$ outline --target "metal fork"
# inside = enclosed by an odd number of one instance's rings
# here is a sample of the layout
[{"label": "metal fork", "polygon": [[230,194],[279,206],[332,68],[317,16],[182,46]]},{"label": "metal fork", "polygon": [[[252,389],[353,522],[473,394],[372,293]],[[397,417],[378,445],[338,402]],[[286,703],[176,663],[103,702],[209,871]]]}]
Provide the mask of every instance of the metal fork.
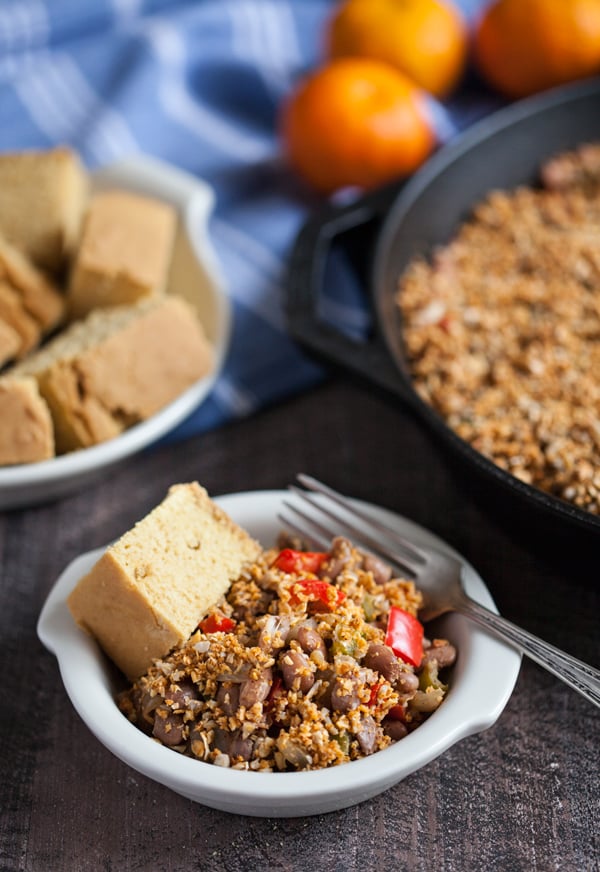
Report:
[{"label": "metal fork", "polygon": [[356,546],[386,560],[403,574],[415,578],[425,600],[419,617],[425,622],[452,611],[462,614],[514,647],[577,691],[600,708],[600,671],[540,639],[484,607],[467,595],[463,582],[464,564],[449,553],[428,546],[416,545],[402,529],[402,522],[399,518],[393,526],[375,518],[354,501],[344,496],[310,476],[300,473],[297,477],[303,489],[290,485],[289,491],[301,500],[302,509],[286,499],[283,504],[287,511],[280,511],[279,518],[284,524],[302,537],[327,550],[334,536],[347,535]]}]

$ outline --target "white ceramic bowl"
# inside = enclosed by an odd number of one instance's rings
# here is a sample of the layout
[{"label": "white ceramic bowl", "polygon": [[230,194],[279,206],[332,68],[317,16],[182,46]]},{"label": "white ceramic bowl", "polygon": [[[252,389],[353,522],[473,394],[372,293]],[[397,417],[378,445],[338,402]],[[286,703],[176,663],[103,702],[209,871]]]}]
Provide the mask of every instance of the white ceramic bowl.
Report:
[{"label": "white ceramic bowl", "polygon": [[[491,726],[500,715],[514,687],[520,667],[520,654],[456,614],[441,619],[439,630],[458,646],[458,660],[453,670],[450,690],[441,707],[421,726],[398,743],[367,758],[320,771],[285,773],[258,773],[225,769],[177,754],[141,732],[122,715],[115,704],[111,676],[114,672],[94,641],[75,626],[65,602],[68,595],[83,573],[89,570],[103,548],[78,557],[61,575],[47,599],[38,623],[38,636],[46,647],[56,655],[66,690],[80,717],[103,744],[134,769],[199,803],[229,812],[263,817],[292,817],[323,813],[354,805],[380,793],[428,763],[460,739]],[[286,491],[266,491],[230,495],[215,499],[227,513],[267,547],[274,544],[280,528],[276,516]],[[495,608],[488,590],[473,568],[466,564],[467,591],[481,604]],[[413,524],[415,541],[447,549],[447,545],[422,528]],[[394,513],[362,503],[381,518],[393,521]]]},{"label": "white ceramic bowl", "polygon": [[138,156],[131,160],[111,166],[95,173],[92,179],[93,189],[120,187],[158,198],[172,204],[178,211],[178,223],[167,291],[185,297],[197,310],[207,335],[214,349],[214,367],[210,374],[193,385],[173,402],[146,421],[134,426],[116,438],[96,446],[38,463],[0,468],[0,509],[17,508],[59,498],[106,474],[115,466],[160,438],[174,428],[196,409],[209,393],[221,369],[230,340],[231,308],[219,267],[207,233],[207,223],[213,207],[214,197],[212,190],[205,182],[158,160],[145,156]]}]

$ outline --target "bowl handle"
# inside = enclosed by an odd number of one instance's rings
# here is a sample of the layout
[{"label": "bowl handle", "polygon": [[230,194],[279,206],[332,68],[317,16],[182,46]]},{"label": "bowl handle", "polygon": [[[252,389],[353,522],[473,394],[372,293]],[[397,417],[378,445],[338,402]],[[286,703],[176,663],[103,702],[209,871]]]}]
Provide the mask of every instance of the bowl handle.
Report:
[{"label": "bowl handle", "polygon": [[[335,237],[354,229],[363,228],[366,236],[376,234],[391,205],[396,198],[402,185],[395,183],[363,196],[347,205],[331,205],[309,218],[298,234],[289,262],[287,281],[286,312],[289,330],[292,337],[318,355],[366,378],[405,401],[412,402],[411,390],[388,351],[375,317],[372,335],[363,340],[358,340],[339,331],[318,316],[318,304],[324,281],[326,262]],[[362,288],[371,307],[370,288]]]}]

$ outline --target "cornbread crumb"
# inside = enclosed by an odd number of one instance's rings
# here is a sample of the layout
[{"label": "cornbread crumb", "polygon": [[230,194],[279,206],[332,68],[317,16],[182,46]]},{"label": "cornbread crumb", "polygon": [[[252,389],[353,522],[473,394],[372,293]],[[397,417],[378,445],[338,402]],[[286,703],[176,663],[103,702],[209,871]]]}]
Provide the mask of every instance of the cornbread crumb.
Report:
[{"label": "cornbread crumb", "polygon": [[75,620],[96,638],[106,653],[129,678],[136,678],[149,668],[153,660],[166,655],[172,648],[188,639],[200,620],[223,595],[233,580],[238,577],[245,563],[254,561],[261,547],[211,501],[205,489],[193,482],[172,486],[161,503],[110,547],[71,593],[68,604]]},{"label": "cornbread crumb", "polygon": [[0,379],[0,464],[9,465],[42,461],[54,457],[54,441],[52,424],[48,407],[39,394],[35,380],[27,377],[17,378],[6,376]]},{"label": "cornbread crumb", "polygon": [[176,221],[175,210],[166,203],[124,191],[116,190],[97,193],[92,197],[84,221],[82,236],[74,264],[68,291],[70,313],[73,318],[83,317],[94,308],[134,302],[141,298],[164,290],[171,257]]}]

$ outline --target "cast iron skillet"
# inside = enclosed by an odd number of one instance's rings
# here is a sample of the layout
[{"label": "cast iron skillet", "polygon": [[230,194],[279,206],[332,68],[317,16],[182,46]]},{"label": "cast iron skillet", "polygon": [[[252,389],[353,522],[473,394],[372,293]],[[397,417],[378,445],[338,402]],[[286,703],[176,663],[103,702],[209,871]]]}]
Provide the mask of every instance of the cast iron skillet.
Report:
[{"label": "cast iron skillet", "polygon": [[[522,183],[535,184],[542,160],[584,142],[600,141],[600,78],[594,78],[515,103],[480,122],[452,143],[439,150],[405,185],[398,183],[368,194],[346,206],[330,206],[310,219],[300,231],[292,252],[287,281],[287,313],[291,335],[316,353],[371,380],[403,400],[451,447],[459,452],[469,465],[485,476],[497,491],[526,502],[526,508],[550,515],[566,525],[600,535],[600,518],[524,483],[491,462],[458,437],[418,395],[411,382],[402,345],[400,315],[394,300],[398,279],[413,256],[447,241],[469,214],[472,206],[493,188],[512,188]],[[374,312],[375,329],[365,341],[349,338],[318,316],[327,259],[338,236],[353,233],[353,248],[360,237],[371,240],[372,265],[365,288]]]}]

